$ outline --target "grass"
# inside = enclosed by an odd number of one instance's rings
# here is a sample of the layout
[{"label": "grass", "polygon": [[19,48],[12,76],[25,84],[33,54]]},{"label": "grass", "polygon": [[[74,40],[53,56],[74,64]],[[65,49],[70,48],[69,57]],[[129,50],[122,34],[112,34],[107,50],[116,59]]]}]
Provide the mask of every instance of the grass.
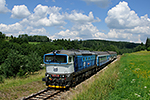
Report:
[{"label": "grass", "polygon": [[149,100],[150,98],[150,60],[150,52],[144,51],[140,51],[142,52],[138,52],[129,54],[125,54],[122,58],[120,62],[119,69],[120,67],[119,73],[118,71],[119,78],[117,83],[116,84],[115,88],[110,95],[109,99],[114,100],[124,99],[135,100],[141,100],[141,99],[145,100]]},{"label": "grass", "polygon": [[4,80],[5,82],[1,84],[0,85],[0,99],[5,100],[12,100],[17,99],[22,97],[27,96],[33,93],[35,93],[41,90],[46,88],[44,82],[42,82],[42,78],[44,77],[45,73],[45,69],[41,70],[37,72],[33,75],[31,75],[27,78],[17,78],[13,79],[15,78],[6,79]]},{"label": "grass", "polygon": [[82,91],[72,99],[77,100],[120,100],[150,100],[150,52],[146,51],[142,51],[140,52],[132,53],[123,55],[120,60],[119,60],[114,64],[106,70],[95,79],[93,83],[92,81],[89,85],[85,86],[87,88],[83,88],[83,91]]}]

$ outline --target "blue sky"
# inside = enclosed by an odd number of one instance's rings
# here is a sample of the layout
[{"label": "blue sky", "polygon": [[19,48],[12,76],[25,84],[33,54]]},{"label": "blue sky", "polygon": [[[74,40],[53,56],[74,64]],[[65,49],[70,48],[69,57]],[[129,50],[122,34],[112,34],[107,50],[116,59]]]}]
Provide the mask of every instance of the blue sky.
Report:
[{"label": "blue sky", "polygon": [[124,41],[140,43],[142,42],[145,43],[147,37],[150,37],[150,8],[149,3],[150,5],[150,0],[0,0],[0,31],[4,33],[8,36],[12,35],[17,37],[19,34],[38,35],[45,35],[52,39],[63,39],[61,38],[68,39],[99,39],[117,41]]}]

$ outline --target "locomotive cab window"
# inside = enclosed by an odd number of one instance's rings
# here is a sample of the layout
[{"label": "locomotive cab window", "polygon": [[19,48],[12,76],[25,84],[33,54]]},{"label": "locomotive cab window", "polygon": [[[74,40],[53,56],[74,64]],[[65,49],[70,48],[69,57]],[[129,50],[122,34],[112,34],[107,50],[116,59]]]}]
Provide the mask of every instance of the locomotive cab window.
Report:
[{"label": "locomotive cab window", "polygon": [[54,63],[67,63],[67,56],[63,55],[46,55],[45,58],[45,62]]}]

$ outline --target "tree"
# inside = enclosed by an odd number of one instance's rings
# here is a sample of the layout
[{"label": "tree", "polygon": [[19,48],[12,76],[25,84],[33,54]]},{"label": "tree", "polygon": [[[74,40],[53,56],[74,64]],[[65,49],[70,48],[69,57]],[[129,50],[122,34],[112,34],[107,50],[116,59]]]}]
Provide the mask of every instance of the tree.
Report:
[{"label": "tree", "polygon": [[16,77],[16,76],[20,69],[21,68],[23,67],[24,69],[26,62],[26,56],[20,55],[18,51],[12,50],[11,50],[7,57],[7,58],[4,63],[2,67],[5,77],[7,77],[11,76]]},{"label": "tree", "polygon": [[147,51],[150,51],[150,45],[147,49]]},{"label": "tree", "polygon": [[38,53],[34,52],[30,54],[27,61],[29,62],[27,63],[26,68],[27,72],[34,72],[39,70],[40,68],[41,60],[42,60],[40,56],[39,57]]},{"label": "tree", "polygon": [[145,46],[146,46],[146,48],[150,47],[150,38],[147,38]]},{"label": "tree", "polygon": [[6,36],[5,35],[4,33],[3,35],[1,31],[0,33],[0,39],[5,39]]}]

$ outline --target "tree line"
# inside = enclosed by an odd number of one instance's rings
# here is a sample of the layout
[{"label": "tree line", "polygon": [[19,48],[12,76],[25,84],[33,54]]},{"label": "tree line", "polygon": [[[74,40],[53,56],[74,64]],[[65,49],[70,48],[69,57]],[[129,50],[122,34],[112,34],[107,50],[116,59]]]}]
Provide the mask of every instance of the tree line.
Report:
[{"label": "tree line", "polygon": [[[150,39],[148,38],[147,37],[146,44],[140,43],[120,42],[111,41],[101,40],[84,40],[57,39],[53,40],[53,41],[46,36],[40,36],[36,35],[32,36],[28,36],[27,34],[23,34],[16,37],[10,36],[12,37],[4,36],[6,35],[1,32],[0,33],[0,82],[2,82],[3,78],[14,77],[19,76],[21,77],[31,73],[37,71],[41,69],[40,64],[44,63],[43,62],[43,55],[46,53],[48,53],[54,50],[58,50],[65,49],[65,50],[70,49],[78,49],[94,51],[115,51],[119,54],[128,53],[134,52],[147,49],[148,50],[150,50]],[[38,42],[38,44],[31,44],[31,42]]]}]

